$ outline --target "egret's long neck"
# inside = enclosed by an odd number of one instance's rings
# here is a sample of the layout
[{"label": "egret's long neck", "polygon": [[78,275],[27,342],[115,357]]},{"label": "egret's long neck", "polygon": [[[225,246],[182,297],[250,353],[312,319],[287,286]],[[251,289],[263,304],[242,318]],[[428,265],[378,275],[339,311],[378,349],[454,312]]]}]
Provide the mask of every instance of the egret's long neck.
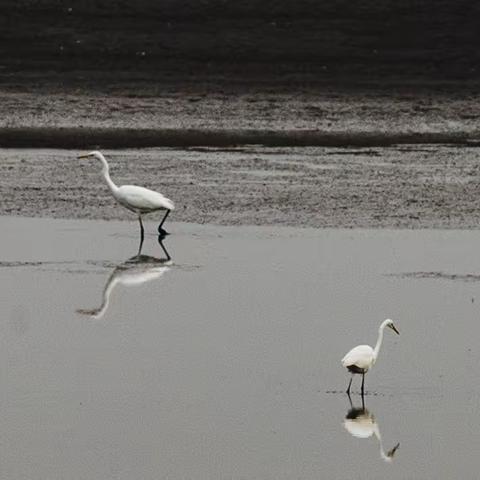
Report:
[{"label": "egret's long neck", "polygon": [[377,423],[375,423],[374,426],[374,434],[376,437],[378,441],[380,449],[380,454],[382,458],[386,461],[390,461],[389,457],[386,454],[384,450],[382,439]]},{"label": "egret's long neck", "polygon": [[115,287],[118,282],[118,278],[117,277],[119,272],[117,267],[112,273],[109,278],[104,288],[102,296],[102,302],[101,306],[97,309],[93,315],[95,319],[99,319],[103,317],[108,308],[111,294]]},{"label": "egret's long neck", "polygon": [[106,182],[113,194],[114,193],[118,190],[118,188],[112,180],[109,173],[109,166],[106,160],[103,155],[100,155],[99,157],[101,161],[103,166],[102,170],[102,174],[105,179]]},{"label": "egret's long neck", "polygon": [[379,332],[378,337],[374,350],[374,354],[375,360],[377,359],[382,343],[383,339],[383,335],[384,329],[386,325],[385,323],[382,323],[379,328]]}]

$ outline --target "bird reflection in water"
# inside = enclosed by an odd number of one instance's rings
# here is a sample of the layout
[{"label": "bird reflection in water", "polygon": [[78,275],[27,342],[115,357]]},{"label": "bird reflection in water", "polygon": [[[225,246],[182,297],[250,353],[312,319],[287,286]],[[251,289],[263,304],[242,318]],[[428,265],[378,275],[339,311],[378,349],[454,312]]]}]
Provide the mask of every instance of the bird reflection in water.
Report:
[{"label": "bird reflection in water", "polygon": [[128,287],[140,285],[157,279],[164,275],[170,268],[172,264],[172,260],[168,252],[163,243],[164,235],[159,235],[158,240],[165,256],[164,258],[158,258],[146,255],[137,254],[124,262],[115,267],[108,279],[103,290],[102,299],[102,303],[99,308],[91,309],[77,309],[78,313],[89,316],[94,319],[101,319],[105,314],[108,308],[111,294],[117,285],[120,284]]},{"label": "bird reflection in water", "polygon": [[398,443],[390,450],[387,452],[384,451],[382,440],[378,424],[375,419],[373,414],[365,408],[364,396],[362,395],[362,408],[355,408],[349,395],[350,407],[351,407],[346,416],[343,424],[346,430],[354,437],[364,439],[374,436],[376,437],[380,447],[380,455],[383,460],[389,463],[393,460],[395,454],[400,444]]}]

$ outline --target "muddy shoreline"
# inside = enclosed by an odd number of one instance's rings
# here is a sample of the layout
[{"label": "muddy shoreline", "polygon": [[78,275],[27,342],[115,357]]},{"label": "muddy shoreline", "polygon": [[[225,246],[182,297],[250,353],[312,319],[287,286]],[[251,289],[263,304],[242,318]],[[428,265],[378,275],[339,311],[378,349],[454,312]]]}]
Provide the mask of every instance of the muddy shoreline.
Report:
[{"label": "muddy shoreline", "polygon": [[[239,225],[278,225],[322,228],[328,227],[363,228],[444,228],[476,229],[480,224],[480,168],[478,160],[478,148],[458,145],[397,145],[388,147],[270,147],[254,146],[232,147],[154,148],[122,150],[103,150],[110,163],[112,179],[118,184],[138,184],[161,192],[176,202],[176,209],[168,220],[206,224]],[[24,149],[0,149],[0,214],[39,217],[137,220],[134,216],[116,204],[102,178],[97,162],[77,160],[77,154],[84,150]],[[149,215],[148,220],[155,221],[155,215]]]},{"label": "muddy shoreline", "polygon": [[0,214],[37,217],[132,219],[130,214],[117,206],[103,182],[96,164],[76,161],[77,153],[96,148],[105,152],[112,166],[112,175],[117,184],[138,184],[160,191],[177,203],[172,221],[234,225],[283,225],[307,227],[388,228],[477,228],[480,223],[480,195],[477,145],[480,138],[480,117],[478,113],[478,94],[473,91],[443,93],[396,91],[345,92],[329,90],[321,93],[308,90],[278,93],[260,89],[236,95],[233,91],[206,91],[198,87],[192,90],[180,89],[152,97],[144,90],[132,97],[126,92],[114,95],[83,93],[0,92]]}]

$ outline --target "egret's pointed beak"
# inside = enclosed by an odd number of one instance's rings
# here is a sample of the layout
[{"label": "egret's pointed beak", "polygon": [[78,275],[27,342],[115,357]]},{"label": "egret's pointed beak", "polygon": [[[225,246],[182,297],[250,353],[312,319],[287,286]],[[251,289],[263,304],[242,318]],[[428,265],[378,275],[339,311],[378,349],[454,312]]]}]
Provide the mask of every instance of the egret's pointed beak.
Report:
[{"label": "egret's pointed beak", "polygon": [[88,158],[90,156],[86,154],[83,155],[81,155],[77,156],[77,160],[78,159]]},{"label": "egret's pointed beak", "polygon": [[391,459],[392,459],[395,454],[396,451],[399,447],[400,443],[398,443],[389,451],[388,451],[386,455]]},{"label": "egret's pointed beak", "polygon": [[392,324],[391,327],[394,332],[398,335],[399,335],[399,332],[396,327]]}]

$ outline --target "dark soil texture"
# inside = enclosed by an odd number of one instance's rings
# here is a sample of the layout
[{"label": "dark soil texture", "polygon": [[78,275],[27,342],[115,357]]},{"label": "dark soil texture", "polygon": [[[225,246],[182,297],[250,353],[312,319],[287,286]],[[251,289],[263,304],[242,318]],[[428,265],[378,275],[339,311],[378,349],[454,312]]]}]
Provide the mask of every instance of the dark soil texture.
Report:
[{"label": "dark soil texture", "polygon": [[109,91],[145,89],[155,94],[180,85],[212,85],[238,89],[265,86],[275,89],[287,86],[321,88],[326,85],[349,88],[368,85],[377,88],[382,85],[478,85],[480,52],[480,4],[469,0],[365,1],[333,0],[269,0],[262,2],[251,0],[166,0],[162,1],[88,0],[80,2],[53,0],[3,0],[0,5],[0,85],[11,89],[41,87]]}]

